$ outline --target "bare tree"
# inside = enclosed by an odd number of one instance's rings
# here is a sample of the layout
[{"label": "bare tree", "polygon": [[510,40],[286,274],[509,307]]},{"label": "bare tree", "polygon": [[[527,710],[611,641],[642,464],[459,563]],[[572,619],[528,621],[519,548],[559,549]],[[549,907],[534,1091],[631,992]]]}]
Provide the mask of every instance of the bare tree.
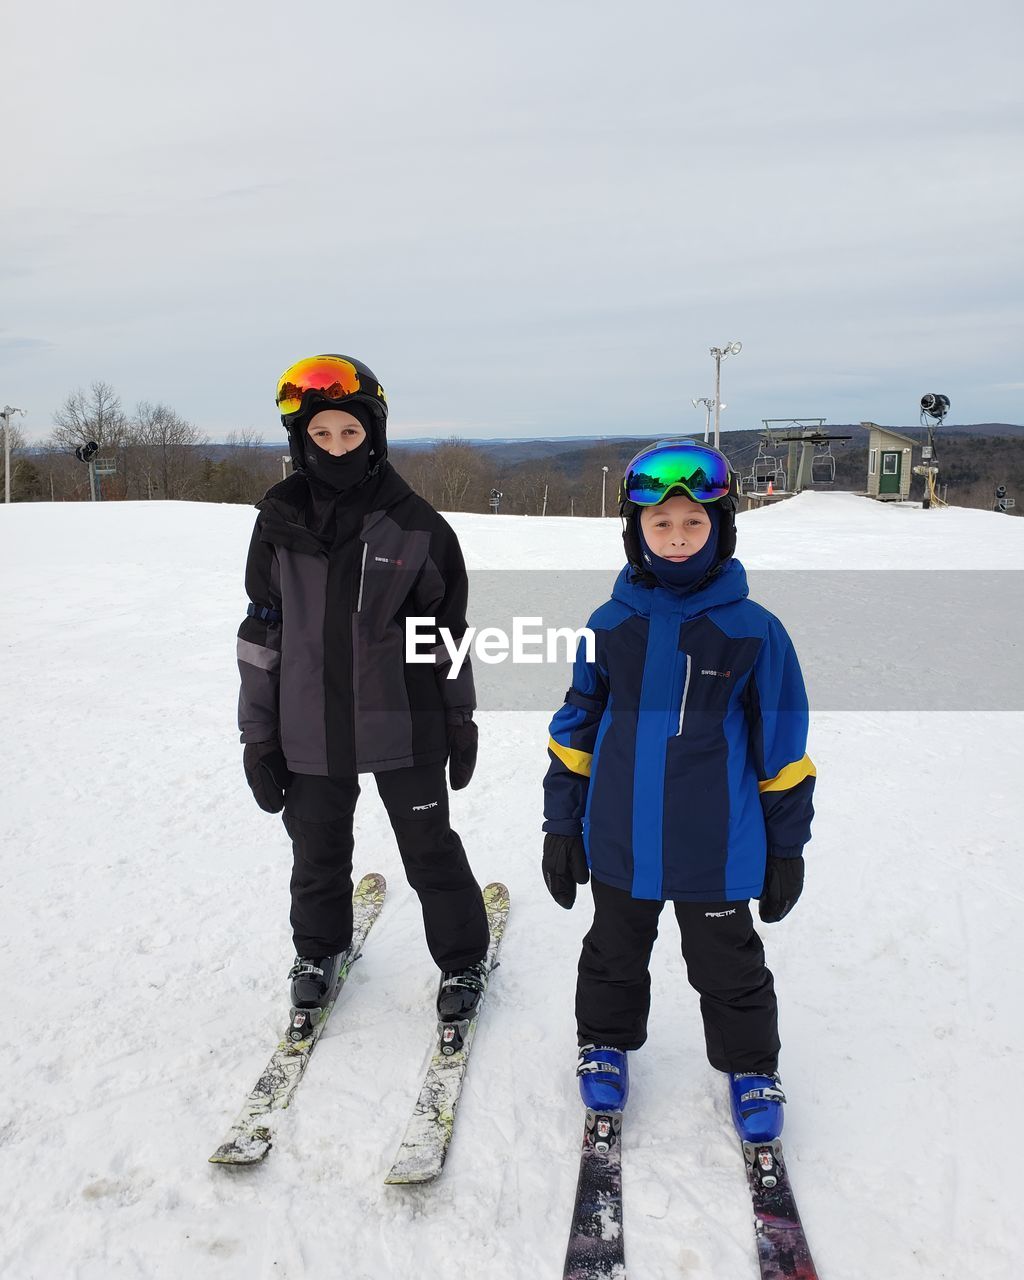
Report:
[{"label": "bare tree", "polygon": [[254,503],[274,484],[281,479],[281,459],[285,449],[272,451],[264,447],[261,433],[253,429],[243,429],[228,433],[226,454],[218,462],[206,456],[202,459],[203,483],[202,497],[207,501],[233,503]]},{"label": "bare tree", "polygon": [[262,433],[253,428],[245,428],[238,430],[233,430],[226,436],[226,444],[233,448],[244,450],[262,448],[264,443]]},{"label": "bare tree", "polygon": [[103,451],[115,450],[122,445],[128,423],[119,398],[113,388],[104,381],[92,382],[88,392],[79,389],[67,397],[64,403],[54,416],[52,439],[54,446],[71,450],[94,439]]},{"label": "bare tree", "polygon": [[[570,490],[573,514],[577,516],[599,516],[601,509],[601,482],[593,477],[591,468],[573,475]],[[610,509],[616,509],[613,504]]]},{"label": "bare tree", "polygon": [[138,472],[145,482],[145,496],[152,498],[157,491],[160,497],[171,500],[197,497],[201,486],[201,465],[194,449],[207,443],[207,437],[167,405],[142,402],[137,407],[135,416],[127,433],[130,455],[125,460],[126,481],[131,470]]},{"label": "bare tree", "polygon": [[484,468],[478,451],[461,437],[453,436],[432,451],[431,460],[437,483],[438,498],[437,505],[444,511],[472,509],[482,509],[484,481]]},{"label": "bare tree", "polygon": [[437,469],[429,452],[425,450],[400,448],[389,450],[389,456],[393,464],[414,491],[435,507],[440,501]]},{"label": "bare tree", "polygon": [[551,515],[569,514],[569,489],[564,475],[546,460],[516,465],[508,471],[498,486],[505,496],[501,508],[510,514],[542,515],[545,510],[545,490],[547,494],[546,514]]},{"label": "bare tree", "polygon": [[280,460],[288,452],[284,443],[278,452],[271,453],[265,448],[262,432],[252,428],[243,428],[229,433],[225,439],[229,449],[228,462],[236,470],[245,501],[256,501],[272,483],[281,479]]},{"label": "bare tree", "polygon": [[[92,383],[88,391],[80,389],[69,395],[54,417],[54,426],[49,443],[52,449],[68,454],[81,445],[93,440],[99,445],[101,456],[118,458],[118,475],[102,482],[104,497],[125,497],[123,465],[118,456],[125,443],[129,425],[116,392],[108,383],[98,381]],[[88,496],[88,484],[83,470],[82,480],[76,482],[74,497]]]},{"label": "bare tree", "polygon": [[54,447],[50,442],[40,446],[35,460],[42,478],[42,499],[56,501],[88,499],[88,480],[86,468],[67,449]]}]

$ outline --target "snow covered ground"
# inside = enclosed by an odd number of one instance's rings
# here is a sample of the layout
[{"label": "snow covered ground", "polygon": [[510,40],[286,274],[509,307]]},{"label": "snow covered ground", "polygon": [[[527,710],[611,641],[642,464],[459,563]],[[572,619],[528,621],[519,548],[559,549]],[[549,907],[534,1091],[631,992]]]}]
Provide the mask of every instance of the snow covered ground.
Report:
[{"label": "snow covered ground", "polygon": [[[505,880],[514,901],[503,956],[474,1052],[448,1167],[436,1187],[410,1190],[382,1185],[428,1057],[436,976],[372,780],[357,812],[357,871],[382,870],[390,885],[385,909],[263,1167],[241,1172],[206,1163],[281,1031],[286,1007],[288,843],[279,820],[257,810],[244,783],[235,728],[234,634],[244,607],[242,569],[253,512],[245,507],[153,503],[0,508],[2,786],[0,986],[7,1066],[0,1130],[3,1274],[23,1280],[211,1277],[238,1280],[459,1276],[528,1279],[560,1276],[582,1124],[574,1077],[573,984],[579,942],[588,925],[587,891],[569,914],[548,899],[539,874],[539,815],[548,712],[481,710],[481,761],[471,788],[453,797],[453,814],[479,878]],[[762,929],[781,997],[789,1166],[814,1253],[824,1280],[1017,1276],[1018,1072],[1024,1045],[1020,922],[1024,893],[1024,713],[813,712],[810,751],[820,774],[805,896],[789,920]],[[755,1280],[757,1272],[745,1179],[720,1077],[706,1065],[696,1004],[667,917],[654,960],[651,1041],[635,1059],[625,1152],[627,1259],[633,1280]],[[1024,522],[977,511],[883,507],[849,495],[808,495],[740,518],[739,556],[751,568],[1024,569]],[[452,516],[473,569],[608,568],[608,587],[621,558],[616,521]],[[878,619],[864,618],[864,645],[880,644]]]}]

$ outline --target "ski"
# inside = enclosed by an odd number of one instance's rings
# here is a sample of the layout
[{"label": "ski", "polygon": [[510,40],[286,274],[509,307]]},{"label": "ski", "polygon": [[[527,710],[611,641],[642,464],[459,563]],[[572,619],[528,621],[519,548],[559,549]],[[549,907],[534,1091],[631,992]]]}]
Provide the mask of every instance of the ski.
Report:
[{"label": "ski", "polygon": [[575,1203],[562,1280],[625,1280],[621,1163],[622,1112],[596,1113],[587,1109]]},{"label": "ski", "polygon": [[[486,984],[475,1015],[467,1024],[445,1024],[441,1038],[430,1060],[407,1130],[385,1183],[393,1185],[423,1184],[435,1180],[442,1171],[451,1141],[455,1115],[468,1064],[470,1052],[486,994]],[[506,925],[509,907],[509,892],[502,883],[491,883],[484,889],[483,894],[490,932],[490,942],[486,959],[487,984],[497,964],[497,955]]]},{"label": "ski", "polygon": [[757,1144],[746,1142],[742,1144],[755,1219],[755,1228],[761,1280],[819,1280],[803,1229],[784,1162],[781,1140],[776,1139],[769,1143]]},{"label": "ski", "polygon": [[383,905],[386,888],[384,877],[374,872],[363,877],[355,888],[353,898],[353,937],[347,956],[340,968],[336,984],[327,1000],[321,1018],[310,1028],[300,1012],[296,1012],[285,1036],[280,1042],[247,1098],[239,1115],[221,1144],[209,1159],[210,1163],[232,1165],[250,1165],[260,1162],[272,1147],[272,1137],[266,1122],[270,1112],[288,1107],[353,964],[359,957],[362,946]]}]

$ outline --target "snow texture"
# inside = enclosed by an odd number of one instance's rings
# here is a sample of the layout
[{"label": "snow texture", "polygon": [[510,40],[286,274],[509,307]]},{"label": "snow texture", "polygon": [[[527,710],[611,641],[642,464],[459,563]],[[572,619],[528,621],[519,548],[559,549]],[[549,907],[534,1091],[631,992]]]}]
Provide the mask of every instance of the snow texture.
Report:
[{"label": "snow texture", "polygon": [[[4,624],[0,634],[2,975],[7,1077],[0,1126],[3,1273],[20,1279],[284,1280],[341,1275],[353,1280],[449,1274],[523,1279],[559,1275],[575,1188],[582,1112],[574,1078],[573,986],[580,939],[588,926],[587,891],[569,914],[549,900],[539,874],[541,792],[548,712],[482,710],[478,774],[451,806],[479,880],[508,883],[513,908],[442,1180],[426,1189],[382,1184],[427,1063],[436,979],[383,809],[370,782],[358,810],[356,874],[376,869],[388,877],[388,901],[291,1107],[276,1118],[272,1156],[255,1170],[217,1168],[206,1162],[287,1019],[289,845],[280,821],[257,809],[243,780],[235,717],[234,635],[245,605],[241,574],[254,512],[245,507],[155,503],[16,505],[0,511]],[[788,1166],[815,1260],[827,1280],[1015,1277],[1018,1120],[1009,1091],[1024,1050],[1018,910],[1024,902],[1024,737],[1020,713],[812,712],[810,751],[820,774],[805,894],[791,918],[762,930],[780,993]],[[756,1280],[757,1266],[744,1168],[721,1077],[706,1064],[697,1007],[667,917],[654,957],[650,1042],[634,1059],[624,1167],[627,1266],[633,1277]],[[1024,521],[977,511],[886,507],[849,495],[808,495],[740,517],[739,554],[749,568],[1024,568]],[[608,568],[608,587],[622,558],[616,521],[452,515],[471,568]],[[866,642],[884,638],[884,619],[863,618]],[[964,653],[963,680],[983,679]]]}]

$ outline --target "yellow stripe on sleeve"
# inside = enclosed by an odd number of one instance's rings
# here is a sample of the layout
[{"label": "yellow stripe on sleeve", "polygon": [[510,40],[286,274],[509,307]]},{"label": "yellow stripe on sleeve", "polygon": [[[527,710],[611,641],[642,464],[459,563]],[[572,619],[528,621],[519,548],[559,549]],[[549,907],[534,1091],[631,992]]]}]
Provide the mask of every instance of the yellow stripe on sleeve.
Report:
[{"label": "yellow stripe on sleeve", "polygon": [[816,768],[806,753],[801,760],[787,765],[773,778],[758,783],[759,792],[763,793],[789,790],[794,787],[806,777],[816,777]]},{"label": "yellow stripe on sleeve", "polygon": [[553,737],[549,738],[548,749],[573,772],[582,776],[589,777],[591,772],[592,754],[563,746],[555,741]]}]

